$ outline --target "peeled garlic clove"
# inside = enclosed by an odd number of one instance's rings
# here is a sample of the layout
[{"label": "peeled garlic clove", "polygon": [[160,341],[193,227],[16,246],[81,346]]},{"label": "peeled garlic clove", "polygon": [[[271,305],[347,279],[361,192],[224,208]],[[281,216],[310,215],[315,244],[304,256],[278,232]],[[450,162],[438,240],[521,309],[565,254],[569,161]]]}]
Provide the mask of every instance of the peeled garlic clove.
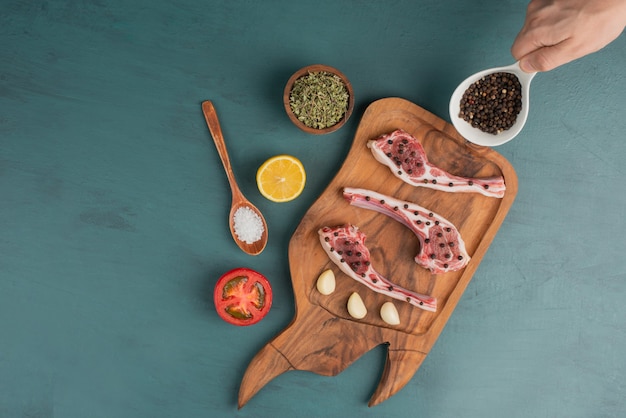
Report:
[{"label": "peeled garlic clove", "polygon": [[383,321],[390,325],[400,325],[400,320],[398,312],[395,306],[392,302],[385,302],[381,307],[380,311],[380,315]]},{"label": "peeled garlic clove", "polygon": [[336,285],[335,276],[332,270],[328,269],[321,273],[318,278],[316,283],[317,289],[321,294],[325,295],[329,295],[334,292]]},{"label": "peeled garlic clove", "polygon": [[349,298],[347,304],[347,308],[348,312],[353,318],[357,319],[361,319],[365,317],[367,313],[367,310],[362,299],[357,292],[353,292]]}]

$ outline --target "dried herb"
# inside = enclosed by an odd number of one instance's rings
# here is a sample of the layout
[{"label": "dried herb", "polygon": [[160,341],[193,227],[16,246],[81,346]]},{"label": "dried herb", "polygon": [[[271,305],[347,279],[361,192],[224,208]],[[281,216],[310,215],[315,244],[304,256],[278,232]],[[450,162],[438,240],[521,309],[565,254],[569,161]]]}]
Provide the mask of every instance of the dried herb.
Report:
[{"label": "dried herb", "polygon": [[290,106],[298,120],[307,126],[316,129],[322,129],[330,127],[339,122],[344,116],[348,107],[349,94],[345,85],[339,76],[325,71],[311,72],[295,80],[294,85],[290,93]]}]

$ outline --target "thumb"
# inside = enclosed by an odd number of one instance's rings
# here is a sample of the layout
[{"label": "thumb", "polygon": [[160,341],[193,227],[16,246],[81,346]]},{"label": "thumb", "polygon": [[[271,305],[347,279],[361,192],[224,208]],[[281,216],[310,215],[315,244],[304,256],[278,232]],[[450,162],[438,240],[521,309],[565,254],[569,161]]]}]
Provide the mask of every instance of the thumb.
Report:
[{"label": "thumb", "polygon": [[532,60],[532,57],[524,57],[519,60],[519,65],[521,70],[527,73],[531,73],[538,72],[535,65]]},{"label": "thumb", "polygon": [[569,52],[567,45],[567,41],[555,45],[542,47],[527,54],[520,59],[520,68],[525,72],[542,72],[549,71],[573,60],[574,59]]}]

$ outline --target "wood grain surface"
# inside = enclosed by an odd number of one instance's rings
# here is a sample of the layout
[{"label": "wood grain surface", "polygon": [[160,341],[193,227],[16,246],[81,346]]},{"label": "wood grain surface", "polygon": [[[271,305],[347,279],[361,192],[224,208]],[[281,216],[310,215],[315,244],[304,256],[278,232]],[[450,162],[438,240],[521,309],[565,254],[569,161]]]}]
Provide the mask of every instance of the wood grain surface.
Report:
[{"label": "wood grain surface", "polygon": [[[307,370],[323,375],[336,375],[362,355],[379,344],[388,343],[388,359],[378,387],[370,400],[370,405],[376,405],[396,393],[411,379],[444,327],[492,241],[514,200],[517,192],[517,178],[514,170],[505,158],[491,149],[472,145],[461,138],[451,125],[415,104],[400,98],[385,98],[372,103],[365,112],[359,125],[351,148],[340,170],[323,193],[306,213],[291,239],[289,247],[289,261],[296,302],[296,314],[291,324],[259,352],[250,363],[240,386],[239,403],[240,408],[270,380],[287,370]],[[365,188],[416,203],[445,217],[459,229],[471,258],[469,264],[460,271],[436,275],[417,265],[413,260],[419,249],[419,242],[412,232],[392,219],[376,212],[350,206],[342,197],[343,187]],[[502,200],[473,193],[451,193],[416,187],[404,183],[374,159],[366,145],[367,141],[398,128],[404,129],[422,142],[430,161],[453,174],[470,177],[504,176],[507,188]],[[358,226],[368,237],[366,244],[371,251],[373,267],[391,281],[407,289],[438,297],[438,312],[429,312],[395,301],[401,320],[398,326],[387,325],[379,317],[380,306],[391,299],[368,289],[342,273],[329,259],[320,244],[317,231],[324,226],[333,227],[348,223]],[[317,292],[315,284],[320,273],[330,267],[337,277],[337,289],[326,297]],[[369,312],[364,319],[354,320],[347,312],[346,303],[351,292],[359,292]]]}]

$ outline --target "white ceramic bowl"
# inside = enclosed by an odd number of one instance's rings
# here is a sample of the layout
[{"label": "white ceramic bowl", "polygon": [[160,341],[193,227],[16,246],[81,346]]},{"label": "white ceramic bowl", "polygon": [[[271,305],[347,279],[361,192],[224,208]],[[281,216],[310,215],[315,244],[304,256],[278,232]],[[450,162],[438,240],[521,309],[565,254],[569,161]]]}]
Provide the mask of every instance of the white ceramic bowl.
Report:
[{"label": "white ceramic bowl", "polygon": [[[467,78],[457,87],[452,95],[449,106],[450,117],[453,124],[459,133],[467,140],[475,144],[485,146],[496,146],[501,145],[513,139],[522,129],[528,117],[530,84],[536,73],[527,73],[521,70],[518,62],[513,65],[488,69],[474,74]],[[487,133],[473,126],[459,116],[461,98],[467,89],[475,82],[485,76],[497,72],[507,72],[516,75],[520,82],[522,90],[522,106],[515,123],[512,127],[498,134]]]}]

